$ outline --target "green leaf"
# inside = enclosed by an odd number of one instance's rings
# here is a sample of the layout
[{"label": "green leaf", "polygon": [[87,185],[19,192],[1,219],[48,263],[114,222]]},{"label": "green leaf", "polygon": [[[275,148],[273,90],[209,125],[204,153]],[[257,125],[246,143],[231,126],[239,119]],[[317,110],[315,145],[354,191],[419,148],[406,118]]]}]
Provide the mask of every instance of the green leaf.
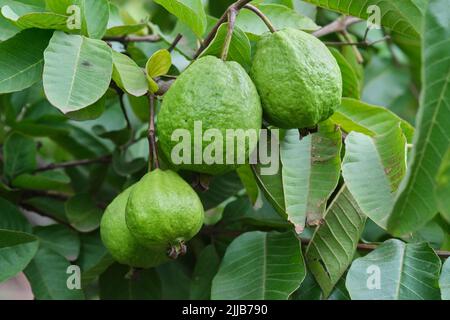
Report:
[{"label": "green leaf", "polygon": [[135,276],[130,278],[125,276],[130,272],[130,267],[115,263],[99,277],[100,298],[106,300],[158,300],[161,296],[161,284],[158,275],[154,269],[141,270],[137,271]]},{"label": "green leaf", "polygon": [[8,230],[19,231],[27,233],[31,233],[32,229],[31,226],[20,210],[12,203],[0,197],[0,229]]},{"label": "green leaf", "polygon": [[76,229],[81,232],[89,232],[94,230],[98,228],[101,220],[102,212],[95,204],[89,194],[78,194],[67,201],[65,206],[66,212],[67,217],[71,225]]},{"label": "green leaf", "polygon": [[19,33],[12,38],[0,43],[0,94],[5,93],[23,90],[31,86],[41,79],[44,62],[43,53],[49,42],[52,33],[44,30],[26,30]]},{"label": "green leaf", "polygon": [[399,189],[388,227],[393,234],[398,236],[418,229],[431,219],[437,212],[437,206],[434,192],[436,187],[436,177],[439,167],[450,144],[450,127],[447,122],[450,117],[450,59],[442,59],[447,55],[450,38],[450,27],[448,20],[449,0],[430,1],[425,20],[423,43],[424,71],[422,100],[417,118],[417,130],[414,139],[413,148],[406,178]]},{"label": "green leaf", "polygon": [[106,36],[124,36],[129,34],[138,33],[146,27],[146,24],[142,23],[136,24],[125,24],[122,20],[118,7],[114,3],[109,3],[110,11],[108,23],[107,27]]},{"label": "green leaf", "polygon": [[70,264],[65,258],[54,251],[46,248],[40,248],[34,258],[24,271],[31,285],[36,300],[79,300],[84,299],[84,295],[83,291],[76,289],[72,290],[68,288],[67,283],[70,274],[66,273]]},{"label": "green leaf", "polygon": [[367,1],[351,0],[347,1],[333,0],[305,0],[305,1],[324,8],[342,13],[342,14],[349,15],[365,19],[373,15],[373,12],[368,11],[369,6],[374,5],[379,7],[381,15],[381,24],[404,35],[416,37],[422,33],[422,20],[427,2],[427,0],[399,0],[395,1],[375,0]]},{"label": "green leaf", "polygon": [[211,287],[213,279],[217,272],[219,268],[220,262],[220,258],[217,253],[215,248],[213,245],[209,245],[203,249],[198,257],[192,277],[191,286],[190,299],[195,300],[209,300],[211,297]]},{"label": "green leaf", "polygon": [[78,121],[82,121],[93,120],[98,118],[105,112],[106,108],[106,93],[104,96],[97,101],[91,105],[79,110],[68,112],[64,115],[67,117],[73,120]]},{"label": "green leaf", "polygon": [[439,285],[441,292],[441,296],[442,300],[450,300],[450,259],[448,258],[447,258],[442,268],[442,270],[439,281]]},{"label": "green leaf", "polygon": [[406,140],[399,126],[392,128],[381,136],[370,137],[358,132],[351,132],[347,137],[345,141],[346,147],[346,152],[342,167],[342,173],[348,188],[365,214],[381,227],[386,229],[390,211],[394,203],[394,194],[404,175],[406,170]]},{"label": "green leaf", "polygon": [[383,107],[371,105],[354,99],[347,98],[343,98],[341,105],[331,118],[334,122],[340,126],[342,130],[348,133],[352,131],[356,131],[372,137],[376,135],[381,135],[400,123],[404,134],[409,142],[411,142],[414,132],[414,128],[408,123],[387,109]]},{"label": "green leaf", "polygon": [[35,12],[27,13],[23,15],[18,15],[13,9],[8,6],[1,7],[1,12],[3,16],[11,21],[18,27],[22,29],[36,28],[43,29],[52,29],[68,31],[67,24],[68,16],[49,12]]},{"label": "green leaf", "polygon": [[[269,19],[277,30],[279,30],[290,27],[306,31],[314,31],[319,28],[313,20],[285,6],[276,4],[260,4],[258,7]],[[269,31],[267,27],[261,19],[254,13],[248,10],[242,10],[236,20],[236,25],[246,32],[250,39],[255,41],[258,40],[261,35]]]},{"label": "green leaf", "polygon": [[155,2],[161,5],[168,11],[177,17],[178,19],[191,28],[198,38],[202,38],[202,37],[206,30],[207,23],[206,14],[203,5],[202,0],[155,0]]},{"label": "green leaf", "polygon": [[359,240],[363,231],[366,219],[358,205],[346,186],[343,186],[330,205],[325,215],[325,223],[321,225],[316,229],[306,250],[305,256],[308,267],[321,287],[325,297],[328,297],[337,283],[353,260]]},{"label": "green leaf", "polygon": [[21,271],[28,265],[35,255],[38,249],[38,239],[31,234],[20,232],[0,229],[0,283],[14,276]]},{"label": "green leaf", "polygon": [[360,87],[361,85],[356,72],[351,65],[341,53],[337,49],[333,48],[329,48],[330,52],[332,53],[336,60],[340,68],[343,82],[343,97],[347,97],[351,98],[360,99]]},{"label": "green leaf", "polygon": [[63,225],[59,224],[47,226],[41,226],[35,227],[33,233],[39,238],[41,245],[53,250],[67,259],[71,261],[76,260],[79,254],[80,248],[80,240],[77,233],[69,228]]},{"label": "green leaf", "polygon": [[111,265],[114,263],[114,260],[105,247],[102,242],[99,232],[93,232],[95,233],[83,234],[80,235],[81,245],[79,257],[76,263],[79,265],[82,271],[82,284],[83,286],[88,284],[95,279],[101,274]]},{"label": "green leaf", "polygon": [[109,18],[109,0],[81,0],[81,4],[82,14],[83,19],[82,26],[83,34],[91,38],[96,39],[101,39],[104,35],[106,31]]},{"label": "green leaf", "polygon": [[67,192],[71,191],[70,183],[70,179],[65,173],[58,171],[51,171],[33,175],[31,174],[22,174],[16,177],[12,182],[12,186],[16,188],[20,188],[32,190],[58,190],[63,192]]},{"label": "green leaf", "polygon": [[258,198],[259,194],[259,189],[251,168],[250,165],[246,165],[238,168],[236,171],[240,178],[240,179],[246,190],[246,192],[250,200],[253,205],[255,204]]},{"label": "green leaf", "polygon": [[212,300],[223,299],[231,299],[236,300],[247,299],[252,300],[269,299],[284,300],[299,287],[306,274],[304,263],[301,252],[300,243],[293,232],[279,233],[275,232],[267,233],[256,231],[246,233],[235,239],[228,247],[218,272],[213,281],[211,296]]},{"label": "green leaf", "polygon": [[[232,61],[236,61],[248,70],[251,66],[251,45],[249,40],[247,36],[240,28],[236,26],[233,32],[233,34],[229,49],[227,60]],[[214,38],[207,48],[203,51],[200,57],[208,55],[212,55],[220,58],[222,51],[224,42],[227,34],[228,28],[228,23],[223,23],[225,24],[221,24]]]},{"label": "green leaf", "polygon": [[17,133],[13,133],[8,136],[3,147],[3,154],[4,158],[3,163],[4,165],[3,170],[6,177],[10,179],[22,173],[29,172],[35,169],[36,165],[36,144],[33,139],[24,135]]},{"label": "green leaf", "polygon": [[52,38],[49,45],[44,54],[45,62],[43,80],[45,93],[50,102],[64,113],[82,109],[94,103],[101,98],[108,88],[111,80],[112,71],[113,67],[111,50],[105,42],[99,40],[95,40],[76,35],[70,35],[57,31]]},{"label": "green leaf", "polygon": [[148,89],[146,78],[144,72],[132,59],[125,55],[114,51],[112,55],[114,67],[112,77],[118,86],[126,92],[132,95],[137,97],[145,95]]},{"label": "green leaf", "polygon": [[205,210],[208,210],[217,206],[236,194],[243,189],[243,186],[238,175],[234,172],[229,173],[212,179],[206,192],[199,193],[199,196],[202,201]]},{"label": "green leaf", "polygon": [[375,250],[364,257],[356,259],[353,263],[348,272],[346,280],[346,286],[353,300],[435,300],[440,298],[438,283],[441,264],[440,259],[426,243],[412,243],[406,244],[399,240],[392,239],[385,242]]},{"label": "green leaf", "polygon": [[171,60],[171,56],[169,51],[165,49],[160,49],[153,54],[149,59],[146,65],[146,72],[149,77],[154,78],[167,74],[172,64]]},{"label": "green leaf", "polygon": [[437,185],[436,194],[438,207],[441,214],[446,220],[449,224],[450,222],[450,163],[450,148],[449,148],[439,171],[437,178]]},{"label": "green leaf", "polygon": [[309,135],[300,140],[299,130],[287,130],[285,138],[281,141],[280,152],[282,165],[282,177],[286,211],[288,216],[288,220],[294,224],[297,233],[302,233],[306,221],[308,225],[317,225],[321,223],[323,215],[325,211],[327,200],[336,187],[340,176],[340,153],[342,142],[341,131],[330,121],[326,121],[319,124],[318,132]]}]

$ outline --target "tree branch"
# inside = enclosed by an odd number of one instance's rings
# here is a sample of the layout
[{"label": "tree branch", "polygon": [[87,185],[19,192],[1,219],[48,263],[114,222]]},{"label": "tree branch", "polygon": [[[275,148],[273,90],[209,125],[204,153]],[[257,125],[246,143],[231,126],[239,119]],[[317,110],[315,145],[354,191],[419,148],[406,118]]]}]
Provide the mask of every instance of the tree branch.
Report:
[{"label": "tree branch", "polygon": [[153,166],[152,162],[154,162],[154,167],[159,169],[159,163],[157,147],[156,140],[155,120],[155,95],[151,93],[148,94],[150,108],[149,125],[148,131],[149,153],[148,167],[148,171],[152,170]]},{"label": "tree branch", "polygon": [[87,159],[77,160],[60,163],[53,163],[39,168],[34,171],[35,173],[37,172],[41,172],[59,169],[74,167],[93,164],[98,163],[110,163],[112,158],[111,155],[107,155],[102,157],[93,159]]},{"label": "tree branch", "polygon": [[312,33],[315,36],[319,38],[332,33],[345,31],[350,26],[356,23],[364,21],[360,19],[355,17],[349,16],[345,16],[347,17],[340,18],[336,20],[316,31]]},{"label": "tree branch", "polygon": [[177,34],[177,35],[171,44],[168,49],[169,52],[172,52],[176,47],[179,42],[182,38],[183,37],[182,34]]},{"label": "tree branch", "polygon": [[196,52],[193,57],[194,60],[205,50],[212,41],[214,38],[220,26],[221,25],[227,21],[228,17],[228,12],[232,9],[238,11],[244,7],[247,4],[253,0],[240,0],[236,2],[232,4],[231,4],[221,17],[219,19],[205,39],[202,43],[199,48]]},{"label": "tree branch", "polygon": [[237,14],[237,10],[235,8],[231,8],[228,12],[228,29],[226,37],[224,41],[221,57],[222,60],[225,61],[227,60],[229,49],[231,42],[233,34],[236,18]]},{"label": "tree branch", "polygon": [[115,42],[119,42],[123,44],[127,44],[131,42],[157,42],[161,40],[160,36],[158,35],[147,35],[145,36],[104,36],[102,40],[106,41]]}]

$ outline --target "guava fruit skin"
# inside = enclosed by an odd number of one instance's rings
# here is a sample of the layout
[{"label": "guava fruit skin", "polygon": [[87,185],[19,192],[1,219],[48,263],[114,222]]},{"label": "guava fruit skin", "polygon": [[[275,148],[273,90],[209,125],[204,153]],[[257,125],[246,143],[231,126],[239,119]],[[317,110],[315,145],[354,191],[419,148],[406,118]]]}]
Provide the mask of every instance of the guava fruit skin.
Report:
[{"label": "guava fruit skin", "polygon": [[204,212],[202,204],[198,196],[191,186],[186,182],[176,173],[170,170],[165,171],[158,169],[146,174],[135,186],[131,192],[127,205],[126,212],[126,222],[129,229],[141,245],[152,247],[153,246],[163,246],[170,247],[189,240],[198,233],[203,224],[204,216]]},{"label": "guava fruit skin", "polygon": [[269,122],[278,127],[286,129],[297,128],[309,128],[329,118],[340,104],[342,95],[342,78],[340,69],[334,57],[323,43],[315,37],[298,29],[288,28],[269,34],[265,34],[258,42],[250,74],[260,94],[265,116]]},{"label": "guava fruit skin", "polygon": [[[258,138],[262,122],[262,110],[259,96],[255,86],[243,68],[236,62],[225,62],[213,56],[206,56],[197,60],[180,75],[165,95],[157,121],[157,128],[160,145],[166,157],[170,160],[173,147],[180,141],[172,141],[171,136],[175,129],[187,129],[193,138],[194,121],[202,121],[203,134],[207,129],[219,129],[224,138],[223,145],[223,162],[225,163],[226,153],[225,133],[227,129],[251,129],[256,130]],[[178,168],[213,175],[222,174],[236,169],[237,164],[197,164],[192,160],[190,164],[183,164],[177,165]],[[257,143],[247,144],[245,152],[247,160]],[[194,158],[194,144],[191,138],[191,158]],[[203,142],[202,150],[211,143]]]},{"label": "guava fruit skin", "polygon": [[133,186],[127,189],[117,196],[106,209],[101,221],[100,229],[102,241],[115,260],[122,264],[140,268],[147,268],[154,267],[168,260],[167,251],[168,248],[164,246],[156,246],[152,248],[145,247],[139,244],[135,238],[130,232],[126,224],[125,215],[126,205]]}]

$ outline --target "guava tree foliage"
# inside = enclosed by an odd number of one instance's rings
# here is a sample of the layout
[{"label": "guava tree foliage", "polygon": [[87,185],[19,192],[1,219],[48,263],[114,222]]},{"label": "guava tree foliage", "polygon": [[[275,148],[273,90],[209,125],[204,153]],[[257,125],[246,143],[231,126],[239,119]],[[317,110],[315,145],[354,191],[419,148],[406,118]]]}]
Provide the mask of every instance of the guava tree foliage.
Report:
[{"label": "guava tree foliage", "polygon": [[[450,189],[450,0],[341,1],[337,0],[152,0],[0,0],[0,298],[17,298],[64,299],[450,299]],[[199,119],[220,129],[254,128],[267,138],[258,141],[271,152],[270,162],[258,158],[240,165],[198,163],[177,167],[169,153],[171,131]],[[286,112],[309,103],[308,112]],[[278,36],[276,45],[264,45],[270,35]],[[209,97],[200,111],[193,105],[204,97]],[[242,151],[248,159],[254,146]],[[287,51],[296,50],[295,64]]]}]

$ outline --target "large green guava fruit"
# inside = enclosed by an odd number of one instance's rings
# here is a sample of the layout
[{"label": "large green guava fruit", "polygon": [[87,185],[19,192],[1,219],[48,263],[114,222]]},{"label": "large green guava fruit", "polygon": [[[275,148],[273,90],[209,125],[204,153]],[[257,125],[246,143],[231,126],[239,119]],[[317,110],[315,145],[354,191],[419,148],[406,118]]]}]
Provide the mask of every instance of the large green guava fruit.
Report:
[{"label": "large green guava fruit", "polygon": [[104,244],[115,260],[120,263],[140,268],[148,268],[156,266],[169,259],[167,253],[168,246],[156,246],[151,248],[140,245],[135,238],[130,232],[126,224],[125,213],[127,202],[133,186],[127,189],[115,198],[107,208],[102,218],[100,227],[101,237]]},{"label": "large green guava fruit", "polygon": [[[213,56],[207,56],[197,60],[180,75],[165,95],[157,122],[158,134],[160,145],[166,157],[180,168],[213,175],[225,173],[234,169],[242,162],[247,162],[249,156],[256,146],[257,141],[247,141],[241,152],[235,148],[226,148],[226,129],[243,129],[245,133],[254,133],[257,140],[262,123],[262,110],[258,93],[252,81],[243,68],[237,62],[225,62]],[[202,156],[211,142],[222,143],[223,149],[216,152],[207,153],[220,160],[209,161],[204,156],[195,162],[194,123],[200,121],[202,129],[201,135],[210,129],[218,129],[214,131],[220,134],[223,139],[209,138],[210,142],[197,139],[200,152],[196,154]],[[190,154],[189,160],[183,163],[175,162],[172,156],[172,152],[181,139],[172,140],[172,134],[178,129],[185,129],[191,138],[189,150]],[[237,159],[238,152],[244,161]],[[232,161],[226,161],[228,155]]]},{"label": "large green guava fruit", "polygon": [[186,182],[176,173],[170,170],[164,171],[156,169],[143,177],[134,187],[129,197],[126,210],[126,222],[130,231],[142,245],[151,247],[156,246],[176,247],[182,245],[198,233],[203,224],[204,216],[204,212],[202,204],[198,196],[191,186]]},{"label": "large green guava fruit", "polygon": [[257,44],[256,50],[251,71],[251,75],[260,95],[265,115],[269,122],[281,128],[309,128],[329,118],[340,104],[342,95],[342,79],[339,67],[334,57],[323,43],[315,37],[298,29],[289,28],[270,34],[264,35]]}]

